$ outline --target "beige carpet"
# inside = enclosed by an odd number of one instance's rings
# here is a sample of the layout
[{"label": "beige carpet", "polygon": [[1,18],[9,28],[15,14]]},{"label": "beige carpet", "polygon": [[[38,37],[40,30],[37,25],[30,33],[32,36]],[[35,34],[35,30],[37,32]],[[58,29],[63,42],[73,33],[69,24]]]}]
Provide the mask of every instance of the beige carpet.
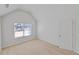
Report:
[{"label": "beige carpet", "polygon": [[39,40],[30,40],[32,41],[28,41],[18,45],[9,47],[8,48],[4,48],[2,51],[2,54],[7,55],[76,55],[78,53],[75,53],[71,51],[69,51],[64,49],[58,48],[55,46],[43,41]]}]

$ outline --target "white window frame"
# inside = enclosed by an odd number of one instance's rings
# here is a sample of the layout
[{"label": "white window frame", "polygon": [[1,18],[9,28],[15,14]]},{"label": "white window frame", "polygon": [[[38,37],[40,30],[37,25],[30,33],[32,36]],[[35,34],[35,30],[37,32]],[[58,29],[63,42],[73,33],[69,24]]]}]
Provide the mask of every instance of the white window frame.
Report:
[{"label": "white window frame", "polygon": [[[32,24],[22,23],[14,23],[14,37],[17,38],[25,37],[33,35],[32,34]],[[19,27],[17,31],[16,27],[17,28],[16,26],[19,25],[17,24],[21,25],[21,28],[18,26]],[[25,32],[26,30],[26,34]],[[29,29],[29,27],[30,27],[30,28]],[[22,32],[21,33],[21,31],[22,31]]]}]

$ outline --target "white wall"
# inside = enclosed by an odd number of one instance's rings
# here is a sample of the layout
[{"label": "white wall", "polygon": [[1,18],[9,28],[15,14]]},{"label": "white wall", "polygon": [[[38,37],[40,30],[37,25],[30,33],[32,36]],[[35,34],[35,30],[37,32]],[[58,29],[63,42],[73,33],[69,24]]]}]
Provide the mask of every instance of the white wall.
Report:
[{"label": "white wall", "polygon": [[58,45],[58,44],[57,40],[58,42],[57,37],[57,33],[56,35],[57,31],[57,23],[56,10],[56,6],[52,5],[22,5],[22,9],[25,10],[26,10],[32,13],[33,15],[36,19],[38,23],[38,35],[39,39],[49,42],[53,44]]},{"label": "white wall", "polygon": [[[3,16],[2,25],[2,39],[3,37],[2,42],[2,48],[10,46],[16,44],[21,43],[28,40],[34,39],[36,36],[36,22],[34,18],[27,12],[20,10],[16,10],[8,14]],[[24,23],[28,24],[26,23],[30,24],[28,23],[32,24],[32,35],[27,37],[17,38],[15,40],[14,33],[14,23]]]},{"label": "white wall", "polygon": [[58,37],[59,45],[62,49],[63,48],[67,49],[72,50],[73,46],[72,48],[72,19],[71,19],[67,17],[65,18],[63,18],[64,20],[61,19],[61,21],[59,21],[58,30],[58,34],[59,36]]},{"label": "white wall", "polygon": [[[21,5],[22,10],[23,9],[31,12],[37,20],[38,22],[38,37],[42,40],[50,42],[52,44],[58,45],[62,48],[63,48],[67,49],[72,50],[72,20],[75,19],[75,18],[78,14],[79,9],[79,5]],[[59,37],[60,33],[62,37],[60,39]],[[61,34],[62,33],[64,34]]]},{"label": "white wall", "polygon": [[1,50],[1,38],[2,40],[1,36],[2,38],[1,33],[1,16],[0,19],[0,52]]}]

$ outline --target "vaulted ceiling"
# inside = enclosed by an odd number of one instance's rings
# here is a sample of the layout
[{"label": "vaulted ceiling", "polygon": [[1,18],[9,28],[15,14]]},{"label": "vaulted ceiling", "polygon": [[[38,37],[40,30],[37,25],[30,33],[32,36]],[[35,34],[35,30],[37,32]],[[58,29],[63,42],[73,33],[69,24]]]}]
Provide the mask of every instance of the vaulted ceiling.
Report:
[{"label": "vaulted ceiling", "polygon": [[6,4],[1,4],[0,7],[0,16],[1,16],[9,12],[10,12],[19,7],[19,5],[9,5],[8,9],[6,6]]}]

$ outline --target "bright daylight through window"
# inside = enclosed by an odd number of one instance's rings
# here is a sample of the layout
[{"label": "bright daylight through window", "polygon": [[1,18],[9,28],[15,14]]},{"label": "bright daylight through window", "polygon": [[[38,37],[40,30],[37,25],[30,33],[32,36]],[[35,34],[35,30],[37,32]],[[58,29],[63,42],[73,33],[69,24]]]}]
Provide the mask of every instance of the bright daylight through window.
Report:
[{"label": "bright daylight through window", "polygon": [[32,24],[19,23],[14,23],[14,32],[15,38],[23,37],[26,36],[30,36],[32,33]]}]

